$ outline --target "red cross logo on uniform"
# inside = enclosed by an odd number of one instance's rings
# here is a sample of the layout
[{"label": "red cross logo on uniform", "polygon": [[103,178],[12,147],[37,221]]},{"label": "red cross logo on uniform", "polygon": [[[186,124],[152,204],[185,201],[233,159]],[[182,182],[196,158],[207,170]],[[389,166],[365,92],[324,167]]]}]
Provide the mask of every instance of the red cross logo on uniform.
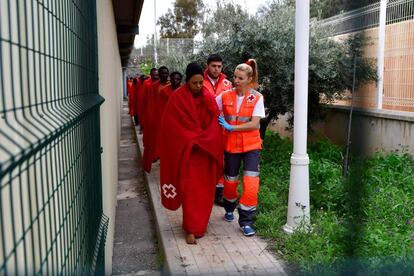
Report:
[{"label": "red cross logo on uniform", "polygon": [[256,96],[252,94],[249,96],[248,95],[247,102],[253,102],[255,100]]},{"label": "red cross logo on uniform", "polygon": [[175,198],[177,194],[176,192],[176,188],[171,184],[163,184],[162,186],[162,190],[165,197],[168,198]]}]

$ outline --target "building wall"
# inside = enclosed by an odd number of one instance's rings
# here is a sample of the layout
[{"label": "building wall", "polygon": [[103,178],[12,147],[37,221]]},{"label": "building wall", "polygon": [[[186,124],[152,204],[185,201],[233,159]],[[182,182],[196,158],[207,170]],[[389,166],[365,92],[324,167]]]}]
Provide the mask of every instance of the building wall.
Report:
[{"label": "building wall", "polygon": [[[383,109],[392,110],[407,111],[414,112],[414,20],[407,20],[400,22],[386,25],[384,69]],[[376,108],[376,84],[373,82],[362,86],[355,92],[355,106],[371,108]],[[378,47],[378,27],[363,30],[363,35],[369,39],[364,51],[364,57],[376,59]],[[348,38],[350,34],[337,35],[334,39],[343,40]],[[338,104],[345,105],[350,105],[350,99],[343,101],[339,101]]]},{"label": "building wall", "polygon": [[291,139],[293,138],[293,133],[291,129],[289,129],[289,125],[288,121],[289,117],[289,113],[287,113],[283,115],[279,115],[278,119],[273,121],[269,124],[268,129],[278,133],[281,137],[287,137]]},{"label": "building wall", "polygon": [[[351,150],[355,153],[360,153],[364,155],[370,155],[378,151],[383,151],[387,152],[396,151],[407,150],[410,154],[414,155],[414,114],[410,112],[403,112],[356,109],[353,114],[352,123],[351,142]],[[347,133],[347,129],[349,118],[349,107],[336,107],[334,108],[329,108],[326,122],[315,125],[316,132],[325,136],[335,143],[343,145],[346,141]]]},{"label": "building wall", "polygon": [[122,93],[122,70],[118,47],[114,14],[111,0],[99,0],[97,3],[97,19],[99,74],[99,93],[106,99],[101,108],[101,141],[103,149],[102,158],[102,175],[103,197],[103,213],[109,217],[109,225],[106,243],[105,254],[105,268],[106,274],[111,274],[112,268],[113,239],[114,235],[116,199],[118,178],[118,154],[120,135],[120,116]]},{"label": "building wall", "polygon": [[[414,155],[414,139],[409,135],[414,133],[413,124],[414,110],[414,20],[406,20],[400,22],[386,25],[384,72],[383,110],[376,110],[376,82],[371,82],[358,88],[353,96],[355,106],[361,108],[356,110],[353,120],[352,133],[353,133],[351,149],[356,153],[371,154],[379,150],[392,151],[407,146],[410,153]],[[349,108],[343,106],[349,106],[351,102],[351,97],[335,102],[336,107],[330,107],[327,121],[315,125],[316,134],[309,138],[327,137],[335,143],[342,145],[346,143]],[[364,57],[376,59],[378,47],[378,27],[363,30],[363,33],[368,40],[368,44],[364,47]],[[282,137],[292,138],[292,131],[286,130],[288,115],[283,115],[269,127],[274,131],[278,132]],[[353,33],[334,36],[335,40],[347,40]]]},{"label": "building wall", "polygon": [[[355,154],[371,155],[378,151],[383,151],[388,152],[405,150],[414,156],[414,114],[410,112],[383,111],[374,110],[354,109],[352,121],[351,142],[351,151]],[[341,106],[329,106],[326,121],[315,124],[313,128],[314,133],[309,136],[309,140],[316,139],[323,137],[327,138],[334,143],[340,145],[345,145],[346,141],[349,116],[349,107]],[[283,137],[287,137],[292,138],[292,131],[285,131],[287,116],[282,116],[269,128],[277,132]]]}]

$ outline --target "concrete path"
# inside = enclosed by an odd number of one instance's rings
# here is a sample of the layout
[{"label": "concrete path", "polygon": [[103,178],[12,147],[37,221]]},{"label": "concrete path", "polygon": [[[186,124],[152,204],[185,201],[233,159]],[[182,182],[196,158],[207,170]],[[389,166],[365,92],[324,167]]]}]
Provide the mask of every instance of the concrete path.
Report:
[{"label": "concrete path", "polygon": [[[282,261],[277,259],[274,255],[267,250],[267,243],[262,239],[256,236],[252,237],[244,237],[238,227],[237,218],[233,223],[226,222],[223,218],[224,212],[222,207],[214,206],[206,235],[202,238],[197,240],[198,245],[187,245],[184,238],[184,233],[181,226],[182,222],[182,213],[181,208],[176,211],[170,211],[164,208],[160,202],[159,177],[159,162],[153,164],[153,168],[151,174],[146,174],[148,187],[156,220],[157,232],[164,255],[165,260],[164,265],[164,273],[168,275],[286,275],[287,273],[284,265]],[[136,127],[136,133],[141,151],[143,153],[142,142],[142,137]]]},{"label": "concrete path", "polygon": [[134,128],[130,118],[127,113],[128,107],[124,104],[122,119],[121,135],[119,157],[119,168],[117,200],[117,204],[115,222],[115,231],[113,255],[113,275],[161,275],[161,270],[162,260],[158,246],[153,216],[145,183],[143,171],[140,165],[140,161]]}]

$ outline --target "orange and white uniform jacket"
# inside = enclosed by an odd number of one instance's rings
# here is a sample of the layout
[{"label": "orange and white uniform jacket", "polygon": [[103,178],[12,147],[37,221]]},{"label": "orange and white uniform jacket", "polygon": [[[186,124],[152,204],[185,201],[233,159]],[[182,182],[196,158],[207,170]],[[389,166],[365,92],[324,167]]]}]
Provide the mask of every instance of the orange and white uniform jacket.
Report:
[{"label": "orange and white uniform jacket", "polygon": [[219,76],[218,80],[214,86],[212,82],[211,82],[207,72],[207,69],[204,73],[204,85],[212,95],[217,96],[224,92],[225,91],[232,89],[232,83],[228,80],[226,79],[226,75],[222,73]]}]

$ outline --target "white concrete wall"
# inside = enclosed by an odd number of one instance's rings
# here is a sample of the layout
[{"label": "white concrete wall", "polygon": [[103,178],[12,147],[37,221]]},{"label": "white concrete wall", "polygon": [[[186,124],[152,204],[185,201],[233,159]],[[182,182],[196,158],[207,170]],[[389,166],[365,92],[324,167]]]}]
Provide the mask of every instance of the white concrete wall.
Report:
[{"label": "white concrete wall", "polygon": [[[351,139],[351,151],[356,154],[371,155],[378,151],[383,151],[388,152],[405,150],[414,156],[414,112],[384,111],[361,109],[356,108],[353,113]],[[334,143],[340,145],[345,145],[346,141],[349,116],[349,107],[339,106],[329,106],[328,113],[326,121],[317,123],[313,127],[313,135],[310,134],[308,139],[315,140],[323,137],[328,139]],[[289,116],[282,116],[268,128],[280,134],[280,136],[292,138],[292,132],[284,130],[287,125],[286,120]]]},{"label": "white concrete wall", "polygon": [[290,114],[291,113],[287,113],[283,115],[279,115],[278,119],[274,121],[273,121],[269,124],[268,129],[278,133],[281,137],[287,137],[291,139],[293,139],[293,132],[289,127],[288,118],[289,120]]},{"label": "white concrete wall", "polygon": [[[358,154],[370,155],[378,151],[383,151],[388,152],[405,150],[414,156],[414,113],[410,112],[404,112],[377,110],[354,109],[352,121],[351,144],[351,151]],[[349,107],[343,107],[333,106],[328,109],[328,114],[326,122],[315,125],[316,132],[327,137],[336,144],[346,144],[347,126],[349,118]]]},{"label": "white concrete wall", "polygon": [[105,271],[108,276],[112,271],[112,263],[113,243],[115,220],[116,199],[118,178],[118,154],[120,135],[120,117],[122,94],[122,69],[117,41],[115,19],[111,0],[99,0],[97,3],[97,22],[98,44],[99,74],[99,93],[106,99],[101,108],[101,141],[103,149],[102,160],[103,209],[104,214],[109,217],[109,227],[106,241],[105,254]]}]

